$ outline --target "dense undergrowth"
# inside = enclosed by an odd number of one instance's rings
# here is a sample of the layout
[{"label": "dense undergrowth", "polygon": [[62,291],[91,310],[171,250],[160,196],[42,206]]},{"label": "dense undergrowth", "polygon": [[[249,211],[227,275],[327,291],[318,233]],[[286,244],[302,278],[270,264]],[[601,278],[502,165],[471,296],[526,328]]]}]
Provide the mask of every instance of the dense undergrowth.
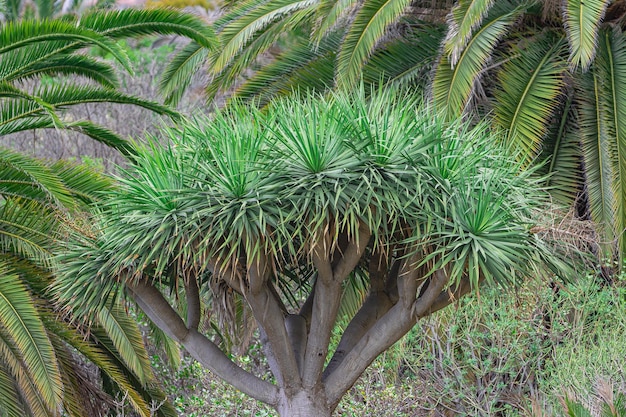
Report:
[{"label": "dense undergrowth", "polygon": [[[456,306],[443,311],[420,323],[407,336],[376,360],[337,408],[336,415],[392,417],[410,416],[565,416],[564,399],[569,398],[596,416],[607,399],[607,391],[614,395],[626,392],[626,281],[626,275],[620,275],[610,283],[590,273],[569,284],[537,282],[528,282],[513,292],[490,288],[463,299]],[[153,359],[172,400],[182,416],[272,416],[272,410],[229,387],[193,361],[186,359],[177,371],[172,371],[156,354]],[[244,366],[263,372],[265,367],[254,355],[254,343],[251,352],[240,359]]]}]

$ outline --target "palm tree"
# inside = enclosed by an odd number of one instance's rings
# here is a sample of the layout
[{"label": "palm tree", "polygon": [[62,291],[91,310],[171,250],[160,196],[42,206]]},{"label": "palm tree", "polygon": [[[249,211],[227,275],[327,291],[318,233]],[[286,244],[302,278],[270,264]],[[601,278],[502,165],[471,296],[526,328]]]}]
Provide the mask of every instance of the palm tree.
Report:
[{"label": "palm tree", "polygon": [[[234,3],[215,24],[222,47],[213,53],[193,43],[179,53],[162,84],[163,90],[176,100],[173,85],[179,86],[206,61],[213,79],[207,90],[210,96],[221,90],[230,90],[235,97],[254,97],[264,103],[272,96],[290,94],[294,88],[333,89],[350,89],[362,82],[366,84],[382,82],[388,85],[411,85],[427,92],[434,105],[450,120],[461,117],[473,120],[488,119],[493,128],[505,132],[502,140],[517,151],[525,165],[541,164],[554,198],[566,206],[576,205],[583,215],[591,216],[600,229],[602,256],[621,258],[626,251],[626,139],[625,110],[626,44],[623,29],[626,19],[626,5],[623,0],[548,0],[521,2],[473,0],[426,2],[403,0],[251,0]],[[267,65],[268,50],[281,50]],[[241,77],[248,68],[256,70],[251,76]]]},{"label": "palm tree", "polygon": [[[413,327],[418,320],[448,305],[482,283],[498,283],[506,287],[531,274],[566,273],[567,267],[549,250],[534,221],[535,209],[546,203],[536,181],[492,141],[484,125],[472,128],[462,123],[448,124],[422,106],[414,95],[378,89],[367,100],[365,94],[321,96],[309,95],[272,102],[265,111],[237,104],[211,118],[164,131],[164,136],[138,148],[132,166],[122,174],[120,188],[108,193],[96,214],[94,238],[73,240],[73,250],[60,255],[56,292],[83,313],[103,307],[102,294],[115,294],[122,286],[156,325],[180,343],[194,358],[237,389],[274,407],[281,416],[328,416],[370,363]],[[264,379],[241,368],[210,339],[200,323],[204,302],[229,304],[238,300],[246,303],[258,324],[260,337],[273,379]],[[330,337],[337,324],[344,289],[352,280],[362,280],[367,290],[348,320],[336,350],[329,352]],[[184,315],[173,304],[180,297],[188,305]]]},{"label": "palm tree", "polygon": [[[86,229],[84,211],[100,191],[111,189],[112,183],[98,172],[63,162],[48,163],[33,159],[6,149],[0,149],[0,416],[57,416],[62,411],[65,415],[78,417],[99,416],[113,403],[115,392],[124,393],[138,415],[149,417],[154,403],[161,405],[156,415],[171,416],[177,415],[157,387],[139,329],[119,303],[109,303],[99,311],[89,333],[85,333],[73,318],[62,311],[48,292],[53,276],[51,270],[52,256],[63,248],[68,235]],[[106,393],[99,381],[104,381],[113,389]]]},{"label": "palm tree", "polygon": [[[52,282],[52,256],[62,249],[69,233],[84,233],[88,230],[83,213],[99,192],[112,185],[99,174],[61,162],[52,163],[34,160],[6,149],[0,151],[0,414],[10,416],[56,416],[61,414],[79,417],[102,415],[104,405],[112,403],[115,392],[122,393],[138,414],[146,417],[156,410],[157,415],[168,416],[177,414],[156,386],[138,325],[129,317],[121,302],[109,302],[96,313],[86,333],[77,318],[60,309],[47,290]],[[92,102],[113,102],[140,106],[161,114],[177,117],[177,113],[168,107],[121,92],[115,68],[111,62],[90,57],[87,47],[99,47],[132,72],[126,53],[116,41],[123,38],[154,34],[175,34],[185,36],[207,47],[211,46],[212,32],[202,21],[192,16],[172,11],[147,11],[127,10],[116,12],[93,12],[76,19],[68,16],[62,20],[24,20],[3,24],[0,28],[0,135],[43,128],[76,130],[128,154],[130,148],[124,140],[112,131],[88,121],[65,121],[62,113],[67,107]],[[30,89],[25,87],[27,80],[39,80],[43,75],[53,80]]]},{"label": "palm tree", "polygon": [[[120,39],[155,34],[174,34],[186,37],[210,49],[214,43],[212,30],[196,16],[170,10],[157,10],[145,11],[129,10],[108,12],[94,11],[78,18],[68,17],[61,20],[24,20],[5,24],[0,27],[0,136],[32,129],[65,129],[77,131],[126,153],[128,148],[125,140],[110,130],[86,120],[64,121],[60,114],[64,109],[85,103],[108,102],[140,106],[162,115],[178,117],[177,113],[169,107],[121,92],[117,72],[111,61],[97,59],[89,55],[86,48],[99,47],[131,73],[132,68],[124,49],[116,41]],[[54,76],[56,81],[37,85],[32,92],[24,87],[24,80],[39,79],[43,76]],[[87,82],[77,82],[80,78]]]}]

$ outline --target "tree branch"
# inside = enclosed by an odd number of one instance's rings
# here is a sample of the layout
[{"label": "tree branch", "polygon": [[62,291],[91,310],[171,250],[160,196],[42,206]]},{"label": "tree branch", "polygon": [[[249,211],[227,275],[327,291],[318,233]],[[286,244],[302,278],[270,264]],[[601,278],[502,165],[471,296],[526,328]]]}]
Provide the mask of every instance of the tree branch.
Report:
[{"label": "tree branch", "polygon": [[418,317],[418,319],[429,315],[434,313],[455,302],[463,296],[467,294],[471,291],[471,285],[468,279],[463,278],[457,288],[453,290],[449,288],[443,291],[439,294],[431,305],[428,309],[422,312]]},{"label": "tree branch", "polygon": [[321,382],[321,376],[328,349],[331,333],[336,321],[342,294],[341,287],[343,281],[357,265],[367,246],[370,235],[370,231],[365,226],[361,225],[355,239],[349,243],[342,258],[337,263],[333,271],[330,261],[330,245],[327,238],[318,240],[312,251],[313,262],[318,271],[318,277],[315,288],[315,296],[313,300],[311,323],[307,343],[306,352],[302,374],[302,380],[304,387],[311,388]]},{"label": "tree branch", "polygon": [[[406,334],[416,322],[420,312],[429,308],[440,294],[447,281],[447,277],[444,271],[436,271],[431,278],[422,294],[415,300],[416,286],[410,281],[423,282],[425,278],[415,279],[413,271],[409,271],[407,266],[404,275],[400,274],[399,282],[406,281],[400,286],[400,290],[410,291],[409,295],[403,297],[401,292],[399,302],[392,307],[384,316],[377,320],[349,352],[334,370],[326,375],[325,384],[327,397],[330,404],[336,405],[341,398],[377,356]],[[407,306],[405,300],[414,299],[413,304]],[[412,261],[406,265],[416,265]]]},{"label": "tree branch", "polygon": [[[329,363],[324,371],[323,378],[326,378],[341,362],[345,356],[380,317],[381,317],[393,306],[397,299],[394,301],[385,290],[387,285],[389,273],[394,271],[389,271],[388,264],[388,258],[378,249],[373,251],[369,264],[368,272],[370,279],[370,289],[367,297],[359,309],[346,328],[334,353]],[[395,272],[397,277],[398,267],[396,267]]]},{"label": "tree branch", "polygon": [[192,356],[222,379],[247,395],[272,406],[276,406],[279,398],[279,391],[277,387],[244,370],[231,361],[216,345],[196,330],[187,328],[182,319],[157,289],[149,282],[143,281],[125,285],[131,295],[140,307],[153,322],[167,334],[182,345]]},{"label": "tree branch", "polygon": [[[270,363],[275,376],[282,384],[285,389],[296,389],[301,383],[300,377],[294,351],[290,342],[285,325],[285,316],[281,307],[281,303],[275,296],[268,286],[270,271],[265,260],[261,259],[250,262],[248,270],[250,288],[245,292],[245,297],[261,329],[267,338],[267,349],[266,354],[274,359]],[[255,258],[262,258],[261,254]]]},{"label": "tree branch", "polygon": [[392,307],[384,316],[377,320],[374,324],[349,352],[337,367],[330,373],[326,374],[324,380],[327,399],[331,407],[335,407],[345,393],[377,356],[406,334],[415,323],[415,320],[400,301]]}]

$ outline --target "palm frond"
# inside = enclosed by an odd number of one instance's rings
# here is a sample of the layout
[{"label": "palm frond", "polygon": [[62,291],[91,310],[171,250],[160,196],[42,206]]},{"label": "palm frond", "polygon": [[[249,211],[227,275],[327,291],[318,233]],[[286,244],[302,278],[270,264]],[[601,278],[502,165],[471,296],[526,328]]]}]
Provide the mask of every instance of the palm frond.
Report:
[{"label": "palm frond", "polygon": [[355,86],[361,75],[363,66],[372,53],[374,47],[381,39],[389,25],[397,20],[405,11],[411,1],[407,0],[365,0],[348,29],[337,58],[337,84],[343,88],[349,89]]},{"label": "palm frond", "polygon": [[140,384],[134,384],[133,377],[119,357],[112,343],[104,331],[100,328],[94,328],[94,337],[99,336],[95,342],[93,338],[90,340],[86,340],[78,333],[64,323],[57,320],[50,320],[45,322],[49,331],[57,335],[89,361],[96,365],[101,371],[105,373],[116,386],[123,392],[128,393],[127,399],[135,411],[142,417],[150,417],[150,409],[145,397],[142,394]]},{"label": "palm frond", "polygon": [[566,207],[571,207],[575,201],[575,199],[582,190],[583,178],[580,138],[576,133],[577,122],[572,104],[574,95],[570,92],[567,97],[552,132],[546,136],[543,146],[543,151],[540,157],[542,161],[547,160],[542,171],[547,176],[546,185],[556,202]]},{"label": "palm frond", "polygon": [[175,54],[174,58],[169,61],[166,66],[159,84],[159,89],[165,98],[165,104],[176,105],[180,100],[191,82],[193,75],[197,73],[205,64],[209,55],[209,50],[195,42],[191,42]]},{"label": "palm frond", "polygon": [[[66,129],[78,132],[84,134],[97,141],[118,150],[122,154],[128,157],[133,157],[134,153],[132,146],[129,142],[112,131],[89,121],[78,121],[65,124]],[[53,126],[46,126],[45,127],[50,128]]]},{"label": "palm frond", "polygon": [[[81,362],[82,358],[75,354],[75,351],[66,344],[62,337],[53,332],[48,331],[48,336],[54,348],[63,380],[64,395],[63,402],[63,411],[70,417],[74,417],[95,416],[101,414],[104,409],[113,402],[100,388],[98,380],[93,380],[93,376],[87,374],[84,370],[84,366]],[[49,321],[55,320],[50,313],[47,319]]]},{"label": "palm frond", "polygon": [[623,234],[626,227],[626,110],[624,106],[626,100],[626,42],[619,26],[600,31],[600,35],[597,58],[592,69],[598,77],[600,92],[599,101],[603,110],[600,114],[606,124],[608,137],[599,136],[597,140],[607,140],[612,142],[608,145],[613,152],[608,154],[609,160],[606,162],[613,165],[612,189],[615,196],[615,217],[612,221],[620,249],[620,257],[626,255],[626,239]]},{"label": "palm frond", "polygon": [[36,92],[37,96],[47,103],[53,105],[57,110],[70,106],[79,104],[105,102],[114,103],[135,105],[150,110],[155,113],[168,116],[175,119],[180,117],[179,113],[172,109],[156,102],[144,99],[118,91],[96,86],[62,85],[43,86]]},{"label": "palm frond", "polygon": [[407,38],[394,40],[377,48],[363,68],[363,81],[367,84],[376,84],[382,81],[385,85],[392,86],[418,85],[425,87],[429,80],[426,75],[432,72],[432,68],[436,60],[443,34],[439,27],[425,27],[417,33]]},{"label": "palm frond", "polygon": [[454,68],[447,54],[442,54],[435,73],[432,85],[432,97],[436,108],[451,120],[459,117],[464,111],[474,90],[474,85],[480,78],[485,65],[491,57],[494,49],[498,42],[525,9],[525,4],[513,8],[507,3],[503,3],[491,9],[490,15],[480,28],[475,31],[460,55]]},{"label": "palm frond", "polygon": [[587,70],[593,61],[598,43],[598,34],[603,17],[609,2],[602,0],[568,0],[564,2],[564,22],[568,40],[570,47],[570,65],[574,70],[580,66],[583,70]]},{"label": "palm frond", "polygon": [[56,219],[47,208],[36,202],[28,202],[24,203],[15,199],[11,199],[4,202],[0,207],[0,250],[18,257],[28,259],[35,264],[44,267],[49,265],[50,258],[55,242],[55,234],[53,228],[56,224]]},{"label": "palm frond", "polygon": [[284,18],[289,19],[289,15],[299,10],[310,9],[316,4],[317,0],[279,0],[262,3],[237,19],[230,22],[220,31],[220,38],[222,45],[221,52],[216,56],[211,68],[212,72],[217,73],[221,72],[239,53],[258,32],[264,29],[269,25],[279,19]]},{"label": "palm frond", "polygon": [[513,48],[508,54],[512,59],[505,63],[498,75],[498,90],[494,93],[495,101],[494,124],[506,132],[504,137],[508,146],[517,149],[523,161],[528,164],[538,155],[551,118],[558,106],[558,97],[562,94],[567,66],[564,54],[565,49],[563,40],[549,36],[539,38],[528,44],[523,49]]},{"label": "palm frond", "polygon": [[603,95],[607,93],[602,86],[602,78],[607,75],[594,69],[579,78],[579,83],[577,87],[577,106],[579,114],[579,133],[583,151],[584,169],[586,180],[590,211],[592,218],[601,228],[601,233],[605,255],[610,257],[617,234],[615,227],[617,200],[614,190],[614,180],[617,175],[611,159],[615,152],[615,143],[608,126],[606,102]]},{"label": "palm frond", "polygon": [[14,196],[26,199],[37,200],[43,203],[47,201],[57,203],[62,206],[73,207],[74,203],[67,193],[67,189],[57,175],[53,172],[42,162],[6,148],[0,148],[0,194],[6,196]]},{"label": "palm frond", "polygon": [[110,190],[113,186],[114,182],[111,178],[92,168],[83,165],[79,165],[67,161],[59,160],[50,165],[50,169],[60,178],[69,193],[80,201],[90,203],[98,200],[101,196],[103,191]]},{"label": "palm frond", "polygon": [[0,281],[0,322],[13,343],[19,348],[28,373],[41,395],[46,406],[50,410],[58,410],[62,403],[62,383],[53,348],[48,338],[44,327],[35,308],[30,294],[17,275],[12,274],[4,265],[0,270],[2,277]]},{"label": "palm frond", "polygon": [[[17,54],[13,51],[3,55],[3,64],[0,68],[0,79],[6,82],[21,81],[43,75],[51,75],[80,76],[91,80],[105,87],[111,88],[115,88],[119,87],[119,80],[113,67],[109,64],[85,55],[69,54],[49,59],[42,62],[37,60],[29,60],[29,57],[21,53]],[[7,55],[19,55],[14,58]],[[34,48],[27,48],[28,53]],[[11,67],[10,63],[17,64]]]},{"label": "palm frond", "polygon": [[[13,377],[5,367],[3,362],[0,366],[0,413],[9,417],[22,417],[26,415],[18,389],[18,387]],[[0,354],[0,358],[4,357]]]},{"label": "palm frond", "polygon": [[[3,365],[6,371],[15,382],[19,392],[18,403],[34,415],[39,416],[49,417],[53,416],[53,412],[47,407],[37,386],[30,376],[21,356],[16,348],[3,332],[0,332],[0,358],[2,358]],[[7,398],[0,398],[0,407],[10,408],[10,405],[5,405],[4,402],[8,402],[14,399],[9,397]]]},{"label": "palm frond", "polygon": [[99,324],[103,329],[111,340],[121,359],[136,376],[143,386],[149,381],[154,378],[146,352],[142,337],[135,321],[129,317],[127,313],[121,309],[119,305],[115,305],[111,308],[100,309],[97,314]]},{"label": "palm frond", "polygon": [[0,28],[0,55],[18,49],[52,41],[60,41],[67,42],[66,46],[69,50],[89,45],[97,46],[109,53],[128,71],[132,72],[130,61],[123,48],[108,36],[103,35],[91,30],[82,28],[65,21],[58,20],[8,22]]},{"label": "palm frond", "polygon": [[340,19],[350,12],[350,11],[359,4],[356,0],[321,0],[318,5],[315,12],[316,18],[316,22],[311,40],[317,45],[321,42],[324,37],[335,31]]},{"label": "palm frond", "polygon": [[279,20],[270,24],[264,30],[259,32],[252,37],[246,45],[229,63],[221,72],[215,75],[213,80],[207,89],[207,96],[209,100],[214,98],[215,94],[220,90],[224,91],[231,87],[242,73],[253,64],[256,58],[273,46],[278,38],[283,35],[289,33],[292,37],[291,41],[297,43],[299,38],[295,34],[291,33],[292,27],[304,20],[310,14],[310,10],[297,10],[290,15],[289,19]]},{"label": "palm frond", "polygon": [[302,39],[290,47],[282,51],[276,60],[261,68],[241,85],[235,92],[234,97],[247,99],[253,97],[259,97],[259,103],[264,105],[273,97],[289,94],[300,87],[312,90],[323,90],[332,87],[334,83],[335,61],[336,53],[340,43],[340,34],[336,33],[326,37],[315,49],[307,39]]},{"label": "palm frond", "polygon": [[448,32],[446,36],[444,47],[444,51],[447,55],[453,68],[458,61],[460,55],[470,39],[474,30],[481,25],[482,21],[486,16],[493,4],[495,0],[460,0],[457,5],[453,7],[448,17]]},{"label": "palm frond", "polygon": [[217,44],[217,38],[211,26],[206,23],[199,17],[192,14],[172,9],[137,9],[129,8],[124,10],[107,11],[97,10],[82,15],[78,22],[79,27],[90,29],[111,38],[116,39],[149,35],[168,35],[172,34],[185,37],[208,49],[214,49]]}]

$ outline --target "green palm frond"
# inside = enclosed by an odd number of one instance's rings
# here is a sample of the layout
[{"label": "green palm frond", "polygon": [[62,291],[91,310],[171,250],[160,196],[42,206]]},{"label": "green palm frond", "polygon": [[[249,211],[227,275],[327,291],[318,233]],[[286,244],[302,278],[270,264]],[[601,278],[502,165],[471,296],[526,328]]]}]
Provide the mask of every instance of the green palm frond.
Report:
[{"label": "green palm frond", "polygon": [[0,281],[0,324],[10,339],[20,351],[28,374],[42,397],[44,403],[49,410],[56,410],[60,408],[62,401],[62,383],[53,348],[47,336],[45,329],[35,308],[30,294],[17,275],[12,274],[7,267],[3,266],[0,270],[2,277]]},{"label": "green palm frond", "polygon": [[[104,393],[95,389],[98,381],[92,381],[89,376],[81,369],[81,359],[65,342],[60,336],[52,332],[48,332],[48,335],[54,348],[62,378],[64,395],[63,402],[63,410],[70,417],[75,417],[94,416],[99,414],[108,402],[112,402],[112,399],[107,399]],[[54,320],[51,316],[47,320]]]},{"label": "green palm frond", "polygon": [[522,159],[527,165],[535,158],[539,151],[550,121],[556,109],[564,87],[564,79],[567,67],[564,55],[565,48],[562,40],[549,36],[529,42],[523,49],[515,48],[507,54],[513,58],[506,62],[498,75],[498,90],[494,93],[495,101],[494,122],[497,127],[506,131],[504,138],[508,146],[518,149]]},{"label": "green palm frond", "polygon": [[49,210],[36,202],[23,203],[14,199],[3,202],[0,208],[0,250],[6,253],[10,253],[30,260],[36,264],[45,267],[49,265],[50,258],[55,240],[55,236],[52,229],[56,224],[56,220]]},{"label": "green palm frond", "polygon": [[486,16],[493,4],[495,0],[460,0],[457,5],[453,7],[448,17],[448,31],[444,46],[444,51],[447,55],[453,68],[458,61],[460,55],[470,39],[474,30],[481,25],[482,21]]},{"label": "green palm frond", "polygon": [[[33,415],[49,417],[53,415],[52,411],[46,405],[38,388],[27,370],[20,354],[10,341],[6,339],[4,332],[0,332],[0,356],[7,374],[14,380],[19,392],[18,404],[29,410]],[[0,407],[8,409],[12,406],[3,403],[14,400],[10,397],[6,398],[0,397]]]},{"label": "green palm frond", "polygon": [[420,85],[425,88],[429,80],[429,75],[438,55],[443,34],[439,27],[427,27],[412,36],[405,39],[398,39],[385,44],[376,50],[363,68],[363,81],[367,84],[376,84],[383,81],[385,85],[392,86]]},{"label": "green palm frond", "polygon": [[244,48],[237,53],[223,70],[214,75],[214,79],[207,89],[207,96],[209,100],[214,98],[215,94],[220,90],[224,91],[231,87],[242,73],[255,62],[256,58],[273,46],[278,38],[285,33],[289,33],[292,35],[292,42],[297,42],[298,36],[290,33],[292,26],[296,25],[305,19],[311,13],[309,9],[295,11],[291,14],[288,19],[283,19],[269,24],[264,30],[257,33],[250,39]]},{"label": "green palm frond", "polygon": [[376,44],[380,41],[389,25],[396,21],[405,11],[411,1],[407,0],[365,0],[348,29],[337,58],[337,84],[343,88],[349,89],[354,87],[360,78],[363,66],[370,56]]},{"label": "green palm frond", "polygon": [[42,41],[31,47],[25,47],[5,52],[2,56],[3,60],[0,69],[0,81],[9,82],[28,79],[40,74],[71,74],[73,68],[79,74],[91,79],[104,85],[117,86],[118,82],[113,67],[109,64],[84,55],[71,53],[80,46],[80,44],[72,45],[62,41]]},{"label": "green palm frond", "polygon": [[[626,101],[626,45],[622,31],[617,27],[601,30],[598,48],[598,54],[592,69],[598,90],[598,118],[606,130],[592,138],[599,142],[598,148],[606,149],[608,159],[604,162],[611,165],[610,171],[612,175],[606,180],[611,184],[614,208],[610,211],[614,213],[615,218],[595,217],[596,222],[610,221],[616,233],[621,253],[626,249],[626,240],[623,235],[623,231],[626,227],[626,112],[623,105]],[[597,164],[588,167],[593,170],[597,170]],[[597,196],[594,192],[594,200],[598,201]],[[602,144],[603,140],[611,143]]]},{"label": "green palm frond", "polygon": [[476,29],[471,38],[459,56],[457,63],[454,67],[446,54],[441,55],[432,84],[432,97],[437,109],[444,114],[450,120],[457,118],[464,112],[474,90],[475,84],[480,78],[485,65],[491,58],[494,49],[497,43],[504,35],[517,18],[526,9],[524,4],[514,7],[505,2],[491,9],[490,15],[480,28]]},{"label": "green palm frond", "polygon": [[[0,79],[6,82],[11,82],[19,79],[20,81],[44,75],[72,75],[84,77],[105,87],[111,88],[115,88],[119,87],[119,80],[115,71],[111,65],[85,55],[67,55],[50,59],[43,62],[29,60],[29,57],[21,54],[13,60],[8,56],[10,53],[3,55],[3,64],[0,68],[0,71],[6,72],[6,75],[0,73]],[[9,66],[13,62],[17,64],[13,67]],[[33,50],[29,47],[28,52]]]},{"label": "green palm frond", "polygon": [[55,20],[33,21],[8,22],[0,28],[0,55],[15,50],[52,41],[62,41],[67,43],[65,48],[69,51],[88,45],[95,45],[109,53],[128,71],[132,73],[131,64],[123,48],[109,37],[88,29],[85,29],[65,21]]},{"label": "green palm frond", "polygon": [[148,320],[148,324],[150,331],[150,335],[154,345],[162,349],[165,354],[167,362],[168,362],[172,369],[179,369],[181,362],[181,348],[173,339],[166,335],[164,331],[155,325],[152,321]]},{"label": "green palm frond", "polygon": [[53,172],[42,162],[6,148],[0,148],[0,194],[6,197],[14,196],[26,199],[37,200],[43,202],[57,203],[62,206],[72,207],[74,203],[67,193],[67,189],[57,175]]},{"label": "green palm frond", "polygon": [[260,105],[264,105],[273,97],[289,94],[299,88],[305,88],[311,90],[324,90],[332,87],[334,83],[335,63],[336,52],[339,46],[341,35],[336,33],[327,36],[315,49],[306,38],[301,40],[282,52],[274,61],[260,69],[243,83],[235,92],[234,97],[247,99],[253,97],[258,97]]},{"label": "green palm frond", "polygon": [[587,70],[592,63],[595,56],[598,43],[598,34],[603,17],[609,2],[604,0],[566,0],[564,8],[564,22],[568,40],[570,47],[570,64],[574,69],[580,66],[583,70]]},{"label": "green palm frond", "polygon": [[168,116],[175,119],[179,117],[179,113],[168,107],[153,101],[147,100],[115,90],[95,86],[61,85],[42,86],[35,94],[45,102],[54,106],[56,110],[78,104],[104,102],[135,105],[150,110],[155,113]]},{"label": "green palm frond", "polygon": [[154,378],[146,352],[142,337],[135,321],[124,311],[117,304],[113,308],[107,309],[102,309],[97,313],[98,322],[112,342],[123,361],[139,380],[143,386],[150,380]]},{"label": "green palm frond", "polygon": [[174,57],[167,63],[159,84],[159,89],[165,98],[165,103],[175,105],[179,102],[190,83],[194,74],[204,67],[209,55],[209,50],[195,42],[191,42],[177,52]]},{"label": "green palm frond", "polygon": [[263,30],[269,25],[282,18],[289,19],[291,15],[297,11],[308,9],[313,10],[312,6],[316,5],[317,0],[277,0],[268,2],[259,2],[259,5],[245,14],[225,25],[219,34],[222,45],[218,54],[212,63],[211,70],[215,73],[221,72],[239,53],[258,32]]},{"label": "green palm frond", "polygon": [[[19,392],[14,379],[4,364],[0,364],[0,414],[5,415],[8,417],[22,417],[26,415]],[[3,357],[0,353],[0,358],[4,358]]]},{"label": "green palm frond", "polygon": [[59,160],[50,165],[50,169],[60,178],[68,192],[70,194],[79,201],[89,203],[99,200],[102,192],[113,188],[114,183],[111,178],[96,170],[85,166],[80,166],[63,160]]},{"label": "green palm frond", "polygon": [[192,14],[172,9],[139,9],[130,8],[121,10],[107,11],[96,10],[82,15],[77,23],[79,27],[93,30],[109,38],[117,39],[150,35],[178,35],[192,40],[205,48],[212,49],[217,46],[217,39],[212,27],[208,25],[199,17]]},{"label": "green palm frond", "polygon": [[[112,131],[89,121],[79,121],[75,122],[67,123],[63,126],[69,130],[81,133],[97,141],[118,150],[122,154],[128,157],[132,158],[134,154],[133,148],[128,141]],[[45,128],[49,128],[53,127],[49,125],[41,127]]]},{"label": "green palm frond", "polygon": [[602,229],[601,234],[604,241],[603,247],[606,255],[610,256],[613,252],[612,247],[617,235],[614,225],[616,217],[617,199],[614,190],[614,179],[617,175],[611,159],[615,152],[615,142],[611,136],[608,124],[606,101],[603,95],[607,93],[602,86],[602,79],[606,75],[593,67],[589,72],[580,77],[577,89],[579,120],[579,133],[583,152],[584,166],[591,217]]},{"label": "green palm frond", "polygon": [[90,362],[94,364],[118,387],[121,392],[128,393],[127,399],[135,411],[142,417],[150,417],[149,396],[143,397],[141,384],[135,384],[134,378],[121,360],[112,342],[101,328],[94,328],[92,338],[87,340],[80,334],[63,322],[56,320],[49,320],[45,322],[49,331],[59,336],[66,343],[82,355]]},{"label": "green palm frond", "polygon": [[319,3],[315,12],[316,20],[312,39],[316,45],[320,43],[323,38],[328,34],[335,31],[341,18],[345,17],[358,3],[356,0],[322,0]]},{"label": "green palm frond", "polygon": [[541,160],[547,160],[543,171],[547,177],[546,186],[557,202],[565,207],[571,207],[577,196],[582,190],[583,178],[580,139],[576,133],[577,121],[572,107],[573,95],[571,91],[566,99],[559,118],[553,127],[553,132],[549,134],[544,141]]}]

